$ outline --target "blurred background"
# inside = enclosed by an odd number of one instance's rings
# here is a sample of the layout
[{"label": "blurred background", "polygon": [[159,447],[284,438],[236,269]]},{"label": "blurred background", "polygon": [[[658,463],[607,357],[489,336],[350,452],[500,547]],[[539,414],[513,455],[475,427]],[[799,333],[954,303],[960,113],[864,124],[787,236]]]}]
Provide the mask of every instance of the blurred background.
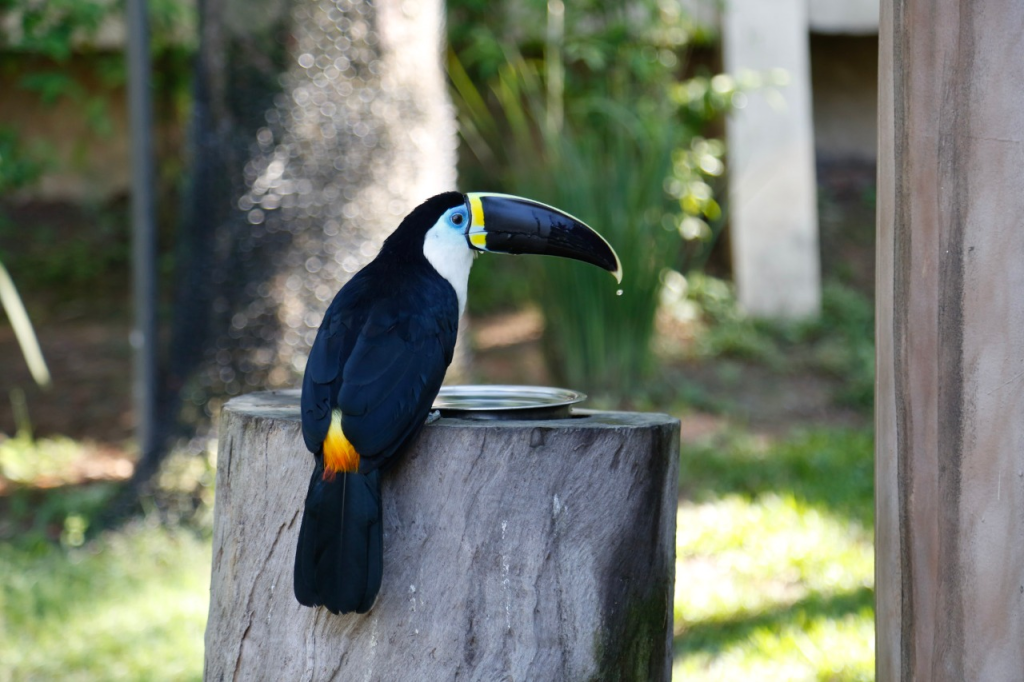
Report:
[{"label": "blurred background", "polygon": [[[404,214],[431,194],[455,187],[526,195],[570,211],[605,235],[624,260],[621,291],[603,272],[545,259],[479,258],[472,272],[465,330],[450,379],[465,382],[561,385],[589,392],[589,407],[667,412],[683,420],[675,604],[675,674],[678,679],[862,680],[874,678],[873,571],[873,301],[878,7],[869,0],[731,0],[450,0],[446,3],[342,0],[151,0],[147,4],[151,84],[155,256],[133,261],[131,196],[144,172],[132,167],[127,49],[136,40],[118,0],[0,0],[0,366],[0,679],[200,679],[208,595],[217,413],[224,400],[249,391],[296,386],[323,311],[343,282],[370,259]],[[140,443],[133,385],[133,267],[155,277],[152,381],[143,387],[153,407],[153,426]]]}]

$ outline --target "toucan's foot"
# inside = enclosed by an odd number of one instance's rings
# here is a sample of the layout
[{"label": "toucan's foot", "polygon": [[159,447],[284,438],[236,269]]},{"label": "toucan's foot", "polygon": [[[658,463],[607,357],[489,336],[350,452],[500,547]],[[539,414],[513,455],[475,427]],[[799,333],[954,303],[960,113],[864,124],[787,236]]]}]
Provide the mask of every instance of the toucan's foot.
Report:
[{"label": "toucan's foot", "polygon": [[435,410],[430,412],[427,417],[425,423],[428,425],[433,423],[441,418],[441,414],[439,410]]}]

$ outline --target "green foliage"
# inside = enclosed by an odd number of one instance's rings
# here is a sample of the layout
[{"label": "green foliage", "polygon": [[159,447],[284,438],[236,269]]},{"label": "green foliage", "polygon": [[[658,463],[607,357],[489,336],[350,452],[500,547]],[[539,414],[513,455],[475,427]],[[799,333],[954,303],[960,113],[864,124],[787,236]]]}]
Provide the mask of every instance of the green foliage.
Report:
[{"label": "green foliage", "polygon": [[127,526],[89,540],[89,530],[117,493],[114,483],[77,483],[76,465],[89,456],[89,447],[64,438],[35,440],[21,436],[0,442],[0,473],[7,487],[0,499],[0,612],[0,679],[121,680],[158,679],[201,679],[203,658],[203,639],[208,603],[214,460],[212,449],[202,455],[174,453],[154,479],[154,495],[147,499],[151,511]]},{"label": "green foliage", "polygon": [[775,495],[790,496],[804,505],[829,509],[831,514],[839,514],[869,529],[873,522],[873,435],[869,430],[817,429],[797,432],[778,442],[768,442],[743,433],[730,433],[689,449],[681,467],[680,482],[697,503],[730,496],[752,499]]},{"label": "green foliage", "polygon": [[737,305],[732,284],[698,273],[692,273],[686,279],[686,297],[702,314],[704,325],[697,338],[696,354],[705,358],[725,357],[763,363],[774,368],[801,367],[825,373],[841,380],[842,387],[836,397],[841,404],[869,410],[873,404],[874,390],[874,311],[872,302],[857,290],[835,282],[825,282],[822,294],[822,314],[815,318],[797,322],[781,322],[753,318],[744,314]]},{"label": "green foliage", "polygon": [[[88,44],[104,22],[116,9],[116,4],[102,0],[58,0],[42,3],[25,0],[0,0],[0,10],[15,19],[15,29],[7,32],[0,39],[0,45],[8,54],[5,59],[7,69],[16,69],[20,76],[16,85],[21,89],[36,94],[42,104],[51,106],[65,99],[70,100],[84,115],[96,134],[109,134],[112,129],[107,101],[112,90],[91,97],[77,77],[66,69],[76,48]],[[4,169],[0,166],[0,184],[6,180]]]},{"label": "green foliage", "polygon": [[37,181],[49,166],[48,156],[45,151],[45,147],[38,142],[26,142],[15,129],[9,126],[0,126],[0,196],[30,185]]},{"label": "green foliage", "polygon": [[[722,215],[709,183],[723,171],[721,143],[701,138],[698,133],[727,100],[707,99],[707,88],[675,88],[688,37],[685,19],[674,3],[643,2],[602,4],[574,3],[564,7],[564,16],[548,4],[547,27],[541,46],[531,34],[503,40],[477,27],[455,35],[455,49],[465,40],[464,52],[450,57],[449,70],[459,108],[461,133],[479,164],[472,174],[497,188],[552,203],[590,223],[608,239],[622,259],[624,278],[620,293],[603,274],[564,261],[531,267],[534,293],[545,315],[547,362],[558,379],[593,392],[627,393],[652,372],[653,363],[650,345],[663,268],[679,263],[685,240],[708,244]],[[476,11],[476,4],[464,3],[462,11]],[[483,88],[480,75],[494,74]],[[522,11],[537,11],[532,4]]]},{"label": "green foliage", "polygon": [[697,339],[696,349],[699,356],[708,358],[715,357],[724,357],[755,361],[778,367],[783,362],[777,336],[774,332],[779,328],[776,324],[747,316],[740,309],[736,301],[734,284],[695,272],[687,277],[687,296],[701,312],[706,326]]},{"label": "green foliage", "polygon": [[[115,133],[111,107],[126,85],[125,56],[117,51],[100,51],[95,43],[101,29],[123,11],[123,3],[110,0],[0,0],[0,10],[7,28],[0,36],[0,69],[19,90],[32,94],[41,107],[66,106],[74,109],[88,127],[81,139],[71,140],[70,153],[59,155],[51,140],[29,137],[9,126],[0,126],[0,196],[7,197],[19,190],[30,190],[48,172],[80,169],[84,164],[87,138],[105,138]],[[82,289],[94,290],[93,302],[121,310],[123,288],[109,275],[126,271],[129,256],[128,223],[120,206],[99,207],[87,204],[64,222],[25,214],[14,204],[0,204],[0,255],[10,267],[14,281],[27,290],[48,292],[47,311],[53,304],[81,298]],[[189,99],[192,54],[197,40],[194,2],[187,0],[153,0],[148,2],[154,70],[155,113],[164,120],[180,116]],[[182,167],[164,163],[161,180],[165,189],[176,186]],[[163,215],[174,216],[174,201],[163,202]]]},{"label": "green foliage", "polygon": [[816,430],[797,433],[776,442],[734,431],[683,452],[681,484],[689,499],[680,506],[677,527],[676,626],[677,630],[675,676],[694,680],[753,679],[871,680],[873,675],[873,439],[870,430]]},{"label": "green foliage", "polygon": [[[0,486],[7,487],[0,499],[0,542],[9,541],[23,548],[41,547],[57,540],[71,546],[81,545],[87,534],[97,528],[96,520],[101,517],[117,492],[117,485],[109,482],[81,484],[82,462],[94,455],[94,447],[60,436],[33,440],[26,432],[12,438],[0,438]],[[215,444],[211,442],[208,451],[200,453],[175,451],[167,458],[154,478],[147,499],[147,510],[167,523],[185,528],[205,537],[212,533],[212,520],[215,465]]]},{"label": "green foliage", "polygon": [[[22,550],[41,553],[58,541],[62,546],[73,547],[82,545],[93,522],[104,510],[117,491],[112,483],[96,483],[91,485],[42,489],[26,485],[16,485],[7,492],[2,506],[5,518],[0,525],[0,544],[5,542]],[[65,471],[61,471],[46,482],[60,482]]]},{"label": "green foliage", "polygon": [[162,679],[201,680],[203,656],[203,636],[208,606],[210,544],[186,531],[172,530],[146,520],[79,547],[40,544],[29,546],[0,542],[0,573],[5,577],[0,587],[0,679],[121,680]]},{"label": "green foliage", "polygon": [[165,459],[153,481],[153,501],[164,522],[177,526],[185,526],[206,537],[212,536],[216,462],[216,441],[208,441],[206,452],[198,453],[183,451],[174,451]]},{"label": "green foliage", "polygon": [[[126,67],[123,55],[96,52],[94,44],[101,27],[123,11],[123,3],[109,0],[0,0],[0,16],[8,17],[7,30],[0,32],[0,69],[19,75],[16,82],[18,89],[35,94],[42,105],[49,106],[64,102],[70,102],[88,124],[92,135],[109,136],[115,131],[110,106],[113,95],[126,84]],[[158,68],[154,69],[157,92],[168,92],[175,101],[185,97],[189,88],[190,69],[188,56],[194,51],[197,39],[194,3],[183,0],[155,0],[147,3],[151,36],[151,46]],[[46,141],[21,139],[11,128],[0,127],[0,192],[29,186],[54,165],[53,156],[39,152]],[[91,75],[98,87],[86,88],[82,82],[85,75]],[[89,54],[88,60],[74,60],[75,54]]]},{"label": "green foliage", "polygon": [[67,437],[58,437],[35,440],[28,433],[22,433],[12,438],[0,436],[0,477],[14,484],[29,484],[41,479],[47,479],[54,482],[62,482],[69,472],[69,465],[79,458],[81,451],[79,444]]},{"label": "green foliage", "polygon": [[106,0],[49,0],[45,2],[33,2],[29,0],[0,0],[0,12],[19,19],[14,30],[4,35],[14,35],[14,40],[0,42],[0,47],[44,55],[60,62],[70,59],[76,44],[90,39],[100,27],[105,19],[115,10],[115,4]]},{"label": "green foliage", "polygon": [[[0,210],[0,260],[9,265],[12,279],[25,291],[47,292],[48,303],[53,304],[82,300],[81,292],[87,289],[93,293],[92,305],[109,308],[114,315],[123,310],[124,285],[112,273],[127,273],[130,257],[130,228],[123,203],[103,207],[87,205],[66,208],[61,211],[45,213],[41,216],[29,215],[30,227],[23,224],[26,219],[13,212],[6,215]],[[49,311],[36,308],[33,317],[44,317]]]},{"label": "green foliage", "polygon": [[528,274],[524,262],[518,259],[506,258],[478,258],[470,271],[469,289],[472,293],[467,302],[471,314],[489,314],[524,308],[531,301],[533,292],[528,284]]},{"label": "green foliage", "polygon": [[[638,23],[649,28],[657,43],[677,46],[706,45],[716,38],[713,27],[700,24],[682,10],[679,3],[650,0],[640,0],[632,2],[598,2],[594,0],[568,0],[564,5],[563,23],[565,51],[570,62],[581,62],[586,69],[602,68],[609,63],[608,52],[614,44],[634,33]],[[549,0],[527,0],[499,3],[488,0],[449,0],[446,4],[448,20],[448,44],[469,69],[474,82],[490,82],[506,61],[503,46],[514,44],[524,54],[532,58],[542,54],[550,26]],[[671,65],[680,65],[679,54],[661,55]]]},{"label": "green foliage", "polygon": [[[92,51],[100,29],[113,17],[119,16],[124,10],[124,2],[113,0],[48,0],[44,3],[33,0],[0,0],[0,12],[10,18],[9,30],[0,35],[0,46],[3,50],[44,56],[57,62],[66,63],[78,51]],[[146,4],[152,45],[157,54],[175,48],[194,49],[197,43],[195,4],[186,0],[150,0]]]},{"label": "green foliage", "polygon": [[0,438],[0,480],[6,488],[0,502],[0,543],[6,542],[26,551],[43,551],[58,539],[64,546],[80,546],[93,519],[99,516],[116,491],[113,484],[73,485],[81,479],[77,465],[87,454],[88,447],[62,436],[34,439],[24,426],[14,438]]},{"label": "green foliage", "polygon": [[872,408],[874,396],[875,358],[874,335],[874,309],[872,301],[855,290],[836,283],[826,283],[823,289],[822,306],[822,315],[800,330],[801,336],[814,345],[812,360],[814,367],[843,379],[843,389],[839,396],[841,402],[850,406],[868,409]]}]

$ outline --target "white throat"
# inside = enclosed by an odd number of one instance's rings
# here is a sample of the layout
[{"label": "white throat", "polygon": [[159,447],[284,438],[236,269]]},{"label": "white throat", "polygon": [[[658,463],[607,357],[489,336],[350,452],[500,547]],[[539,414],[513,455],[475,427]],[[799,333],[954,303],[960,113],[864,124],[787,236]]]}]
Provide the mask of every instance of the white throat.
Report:
[{"label": "white throat", "polygon": [[468,279],[475,253],[469,248],[461,231],[439,224],[427,231],[424,241],[424,254],[427,260],[440,275],[449,282],[455,291],[458,301],[460,319],[464,311],[467,297]]}]

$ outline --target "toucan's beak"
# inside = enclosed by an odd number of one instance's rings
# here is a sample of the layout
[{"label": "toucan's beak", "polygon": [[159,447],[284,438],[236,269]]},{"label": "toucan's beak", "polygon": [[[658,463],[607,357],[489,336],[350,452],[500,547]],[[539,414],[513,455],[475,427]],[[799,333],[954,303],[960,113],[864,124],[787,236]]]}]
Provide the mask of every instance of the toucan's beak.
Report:
[{"label": "toucan's beak", "polygon": [[598,233],[577,218],[547,205],[512,195],[485,193],[469,193],[465,195],[471,218],[465,234],[471,248],[484,251],[518,254],[534,254],[558,256],[578,260],[595,265],[609,271],[621,282],[621,265],[615,251]]}]

